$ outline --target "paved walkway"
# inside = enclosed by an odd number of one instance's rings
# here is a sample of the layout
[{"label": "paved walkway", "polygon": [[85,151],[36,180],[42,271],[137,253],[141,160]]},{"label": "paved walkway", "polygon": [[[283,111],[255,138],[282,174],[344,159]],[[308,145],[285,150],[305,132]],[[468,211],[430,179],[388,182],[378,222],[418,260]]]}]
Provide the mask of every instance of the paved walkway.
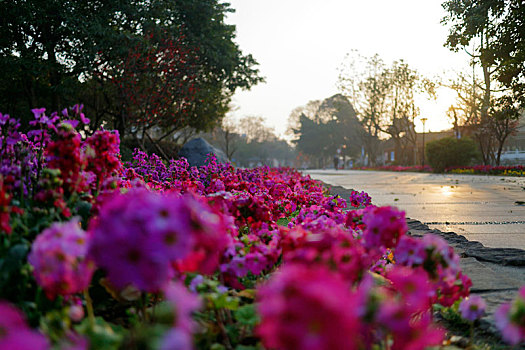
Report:
[{"label": "paved walkway", "polygon": [[460,233],[470,240],[479,241],[488,247],[501,248],[518,248],[525,249],[525,202],[525,178],[494,176],[464,175],[445,175],[439,174],[344,170],[337,171],[331,170],[310,170],[304,172],[330,185],[338,185],[349,189],[364,190],[370,194],[375,205],[392,205],[404,210],[409,218],[413,218],[429,225],[430,228]]}]

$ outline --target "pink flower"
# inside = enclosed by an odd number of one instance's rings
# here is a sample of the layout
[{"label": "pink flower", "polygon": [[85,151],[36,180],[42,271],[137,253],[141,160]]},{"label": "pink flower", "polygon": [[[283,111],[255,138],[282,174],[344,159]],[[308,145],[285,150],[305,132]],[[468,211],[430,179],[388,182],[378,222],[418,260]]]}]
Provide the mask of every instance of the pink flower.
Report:
[{"label": "pink flower", "polygon": [[81,292],[88,287],[95,267],[92,261],[87,258],[88,244],[88,235],[81,228],[77,217],[67,223],[55,223],[49,228],[43,231],[35,240],[28,258],[29,263],[34,267],[34,274],[37,282],[44,290],[47,296],[52,299],[59,295],[68,295]]},{"label": "pink flower", "polygon": [[201,306],[201,301],[197,295],[190,292],[187,289],[184,285],[178,282],[171,282],[164,291],[165,300],[169,302],[173,306],[175,315],[175,321],[174,326],[186,332],[190,333],[196,330],[197,325],[192,318],[192,313],[199,309]]},{"label": "pink flower", "polygon": [[301,265],[288,265],[283,267],[281,271],[275,274],[269,282],[261,287],[258,294],[258,307],[261,317],[261,322],[257,330],[265,347],[285,350],[290,349],[320,350],[327,349],[359,349],[361,344],[357,299],[349,289],[347,284],[336,274],[323,267],[308,267]]},{"label": "pink flower", "polygon": [[49,344],[43,335],[30,329],[27,325],[21,312],[13,306],[0,301],[0,349],[34,350],[40,350],[49,349]]},{"label": "pink flower", "polygon": [[401,294],[405,303],[405,308],[408,312],[413,313],[429,310],[432,299],[435,294],[433,287],[429,280],[426,272],[421,268],[417,268],[413,269],[397,265],[387,272],[387,277],[392,283],[392,288]]},{"label": "pink flower", "polygon": [[466,275],[462,274],[459,264],[459,257],[443,238],[431,234],[427,234],[421,238],[402,237],[395,251],[395,259],[398,264],[413,267],[422,266],[428,274],[431,281],[437,293],[434,301],[439,303],[444,306],[451,306],[456,300],[469,295],[469,290],[472,285],[471,281]]},{"label": "pink flower", "polygon": [[99,217],[91,223],[90,229],[93,233],[93,237],[90,252],[98,266],[107,271],[109,280],[118,288],[124,288],[130,284],[141,290],[156,291],[163,288],[176,271],[172,267],[176,264],[179,271],[198,271],[205,274],[213,273],[219,264],[219,258],[229,242],[225,220],[220,213],[213,210],[206,202],[189,195],[160,194],[142,189],[134,189],[123,195],[115,195],[101,205]]},{"label": "pink flower", "polygon": [[478,295],[472,295],[466,298],[460,303],[459,308],[462,317],[467,320],[472,322],[476,320],[481,318],[485,312],[486,304],[482,297]]},{"label": "pink flower", "polygon": [[374,207],[370,206],[365,209],[363,217],[363,222],[366,227],[363,233],[364,243],[367,248],[377,248],[381,247],[388,248],[392,248],[396,246],[401,236],[407,232],[408,228],[406,224],[405,213],[393,207]]}]

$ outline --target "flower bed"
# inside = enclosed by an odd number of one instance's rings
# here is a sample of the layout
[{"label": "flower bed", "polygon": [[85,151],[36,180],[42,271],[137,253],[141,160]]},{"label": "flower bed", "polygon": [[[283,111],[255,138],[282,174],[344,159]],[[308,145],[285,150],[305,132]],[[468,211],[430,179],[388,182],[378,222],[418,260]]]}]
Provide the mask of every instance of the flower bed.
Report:
[{"label": "flower bed", "polygon": [[[328,195],[321,184],[289,168],[236,169],[211,158],[205,167],[190,167],[184,159],[163,163],[158,156],[136,151],[132,163],[120,162],[118,133],[100,130],[83,140],[77,129],[87,120],[79,107],[46,116],[44,109],[36,110],[32,131],[19,133],[19,121],[1,114],[0,187],[0,300],[0,349],[122,349],[367,349],[372,347],[394,349],[418,349],[441,344],[445,333],[432,319],[432,305],[451,306],[469,294],[470,279],[460,271],[459,258],[441,237],[430,235],[419,238],[408,236],[404,213],[392,207],[375,207],[366,193],[352,192],[349,209],[344,199]],[[516,303],[499,313],[500,323],[513,331],[507,338],[516,343],[523,339],[522,304]],[[465,312],[469,320],[483,312]]]},{"label": "flower bed", "polygon": [[501,166],[479,165],[468,167],[458,167],[448,168],[444,171],[448,173],[465,174],[476,174],[487,175],[510,176],[519,176],[517,177],[525,176],[525,167],[521,165],[515,166]]}]

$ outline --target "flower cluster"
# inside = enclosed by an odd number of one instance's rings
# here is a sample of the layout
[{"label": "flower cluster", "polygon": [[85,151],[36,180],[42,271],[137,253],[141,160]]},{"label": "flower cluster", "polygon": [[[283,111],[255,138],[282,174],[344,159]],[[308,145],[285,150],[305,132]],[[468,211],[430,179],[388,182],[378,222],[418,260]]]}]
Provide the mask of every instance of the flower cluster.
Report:
[{"label": "flower cluster", "polygon": [[352,191],[350,195],[350,202],[351,206],[357,208],[362,207],[366,207],[370,205],[371,205],[371,197],[365,192],[364,191],[360,192],[356,191]]},{"label": "flower cluster", "polygon": [[368,206],[364,212],[362,220],[366,228],[365,228],[363,233],[364,243],[367,248],[379,247],[392,248],[396,246],[401,236],[408,230],[404,212],[392,207],[380,207]]},{"label": "flower cluster", "polygon": [[421,239],[405,236],[401,238],[394,254],[396,263],[402,265],[412,267],[423,267],[428,274],[430,279],[434,285],[437,292],[434,300],[444,306],[449,306],[461,298],[469,296],[469,290],[472,283],[468,277],[462,273],[459,264],[459,257],[447,243],[441,237],[430,234],[427,234]]},{"label": "flower cluster", "polygon": [[87,163],[86,171],[92,172],[96,177],[98,184],[102,184],[104,180],[116,174],[121,169],[121,164],[119,154],[119,147],[120,141],[118,131],[111,131],[99,130],[86,140],[83,145]]},{"label": "flower cluster", "polygon": [[90,231],[93,235],[90,244],[89,252],[98,266],[106,271],[111,282],[115,287],[122,289],[130,285],[145,291],[157,291],[166,285],[175,273],[174,264],[178,262],[179,270],[201,270],[205,273],[212,273],[218,265],[218,256],[225,247],[228,241],[227,229],[218,214],[203,202],[190,196],[164,195],[136,188],[123,195],[114,195],[102,205],[98,218],[91,223]]},{"label": "flower cluster", "polygon": [[[448,306],[468,294],[471,281],[461,272],[458,255],[440,238],[429,234],[419,238],[408,236],[405,214],[393,207],[375,207],[366,193],[354,191],[347,200],[328,194],[322,184],[292,169],[260,167],[253,169],[235,169],[231,164],[220,164],[211,156],[203,167],[191,167],[185,159],[166,162],[157,156],[135,151],[132,161],[122,164],[119,153],[118,133],[100,130],[84,140],[75,128],[88,121],[79,105],[47,117],[43,108],[34,110],[33,130],[25,134],[19,133],[17,120],[0,115],[1,141],[0,170],[3,180],[0,190],[2,243],[0,254],[18,260],[6,273],[5,264],[0,264],[1,282],[24,279],[16,288],[22,291],[18,297],[0,290],[0,297],[14,302],[28,312],[31,324],[39,324],[54,344],[95,344],[100,339],[92,330],[107,332],[105,341],[114,342],[112,348],[127,346],[163,348],[208,348],[223,344],[228,348],[257,347],[288,349],[361,349],[386,344],[393,349],[420,349],[441,343],[444,334],[431,320],[432,303]],[[37,298],[29,304],[25,297],[36,290],[45,292],[52,302]],[[465,301],[465,317],[475,317],[473,298]],[[14,334],[0,322],[0,345],[4,334]],[[25,250],[34,275],[27,273]],[[160,304],[167,305],[172,317],[166,317]]]},{"label": "flower cluster", "polygon": [[58,295],[68,295],[81,292],[88,287],[95,267],[92,261],[87,258],[88,242],[88,237],[85,231],[80,228],[80,224],[77,217],[66,223],[56,223],[41,233],[33,243],[31,251],[28,258],[29,263],[33,266],[35,278],[39,284],[44,290],[49,298],[53,298]]}]

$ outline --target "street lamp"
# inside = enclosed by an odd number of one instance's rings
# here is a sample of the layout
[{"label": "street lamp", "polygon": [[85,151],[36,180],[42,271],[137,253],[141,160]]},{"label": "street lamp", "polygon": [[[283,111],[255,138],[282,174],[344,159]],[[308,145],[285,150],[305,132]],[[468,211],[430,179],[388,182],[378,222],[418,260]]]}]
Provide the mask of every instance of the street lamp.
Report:
[{"label": "street lamp", "polygon": [[422,167],[426,166],[425,165],[425,124],[428,119],[424,117],[420,119],[422,120],[421,121],[423,126],[423,136],[422,153]]}]

